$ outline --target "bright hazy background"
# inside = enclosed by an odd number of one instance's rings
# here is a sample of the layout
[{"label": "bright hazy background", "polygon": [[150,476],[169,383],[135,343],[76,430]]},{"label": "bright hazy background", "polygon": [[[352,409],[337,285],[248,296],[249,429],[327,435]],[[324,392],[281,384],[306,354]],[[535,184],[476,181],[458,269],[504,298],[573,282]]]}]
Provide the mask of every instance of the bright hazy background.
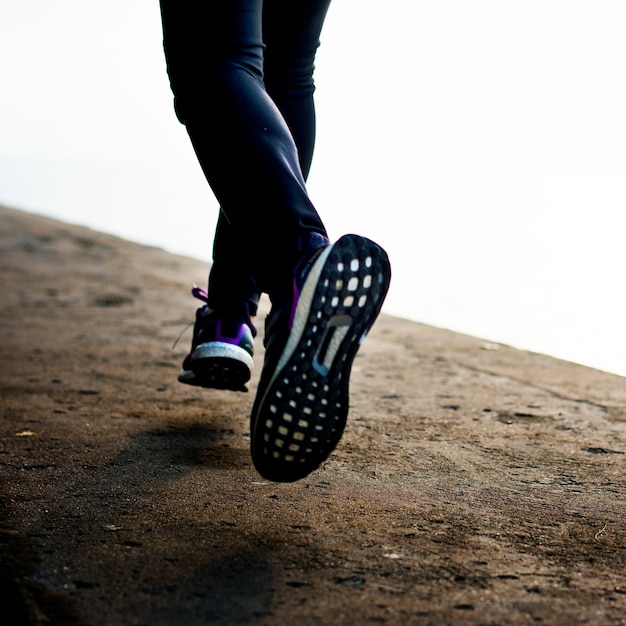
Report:
[{"label": "bright hazy background", "polygon": [[[571,360],[626,375],[626,346],[624,285],[626,208],[626,4],[621,0],[473,0],[408,1],[333,0],[317,60],[318,145],[309,188],[333,238],[347,231],[370,235],[389,250],[395,277],[385,312]],[[201,174],[185,132],[174,116],[162,52],[157,0],[109,0],[105,2],[25,0],[0,9],[0,203],[59,218],[202,259],[209,259],[217,206]]]}]

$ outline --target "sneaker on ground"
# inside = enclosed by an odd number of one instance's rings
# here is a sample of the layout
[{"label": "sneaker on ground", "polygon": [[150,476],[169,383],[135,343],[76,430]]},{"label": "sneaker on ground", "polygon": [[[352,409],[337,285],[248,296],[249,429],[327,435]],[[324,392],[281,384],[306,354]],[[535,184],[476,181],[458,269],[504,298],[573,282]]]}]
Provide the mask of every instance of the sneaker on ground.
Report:
[{"label": "sneaker on ground", "polygon": [[359,347],[380,311],[389,286],[391,274],[388,258],[384,250],[372,241],[356,235],[346,235],[332,245],[326,245],[309,254],[296,269],[293,292],[282,302],[274,306],[267,319],[265,336],[266,356],[251,417],[251,451],[254,464],[260,474],[267,479],[279,482],[291,482],[303,478],[320,466],[335,448],[343,433],[349,408],[349,379],[353,360]]},{"label": "sneaker on ground", "polygon": [[[178,376],[179,382],[202,387],[248,392],[247,383],[250,379],[253,366],[253,327],[244,320],[227,320],[216,312],[207,313],[207,304],[197,309],[191,351],[185,358]],[[208,302],[208,293],[195,286],[191,292],[197,299]]]}]

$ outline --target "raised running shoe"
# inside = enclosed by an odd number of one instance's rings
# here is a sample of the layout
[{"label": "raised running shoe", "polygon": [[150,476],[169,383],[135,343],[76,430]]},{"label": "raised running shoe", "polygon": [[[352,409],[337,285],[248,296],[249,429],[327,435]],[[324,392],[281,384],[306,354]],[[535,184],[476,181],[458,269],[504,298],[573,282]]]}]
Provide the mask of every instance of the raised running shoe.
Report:
[{"label": "raised running shoe", "polygon": [[[255,332],[252,324],[242,319],[227,319],[216,312],[207,313],[207,304],[197,309],[191,351],[185,358],[177,379],[182,383],[209,388],[248,392],[247,383],[250,379],[253,366],[253,340]],[[191,293],[197,298],[205,303],[209,300],[207,292],[195,286]]]},{"label": "raised running shoe", "polygon": [[349,378],[353,361],[359,347],[380,311],[390,283],[391,272],[387,255],[381,247],[368,239],[355,235],[345,235],[334,244],[321,247],[309,254],[296,268],[292,292],[272,309],[266,321],[265,343],[266,351],[264,366],[251,416],[251,451],[254,465],[263,477],[278,482],[290,482],[303,478],[320,466],[335,448],[343,433],[349,408]]}]

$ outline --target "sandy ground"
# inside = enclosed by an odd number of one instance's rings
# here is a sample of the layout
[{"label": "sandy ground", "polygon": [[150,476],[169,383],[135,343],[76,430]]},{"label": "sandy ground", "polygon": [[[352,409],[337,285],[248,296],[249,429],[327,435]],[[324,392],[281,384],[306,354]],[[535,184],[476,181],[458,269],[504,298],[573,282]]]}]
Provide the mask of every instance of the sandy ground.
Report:
[{"label": "sandy ground", "polygon": [[[190,328],[174,349],[175,340],[193,318],[195,304],[188,292],[192,283],[205,284],[206,268],[202,263],[59,222],[2,208],[0,212],[1,303],[0,480],[0,625],[27,625],[382,624],[442,625],[626,624],[626,379],[388,316],[381,317],[355,361],[348,428],[338,449],[321,469],[300,483],[279,485],[263,481],[250,465],[248,420],[259,371],[248,394],[188,388],[175,382],[179,364],[189,345]],[[257,363],[263,358],[259,337]]]}]

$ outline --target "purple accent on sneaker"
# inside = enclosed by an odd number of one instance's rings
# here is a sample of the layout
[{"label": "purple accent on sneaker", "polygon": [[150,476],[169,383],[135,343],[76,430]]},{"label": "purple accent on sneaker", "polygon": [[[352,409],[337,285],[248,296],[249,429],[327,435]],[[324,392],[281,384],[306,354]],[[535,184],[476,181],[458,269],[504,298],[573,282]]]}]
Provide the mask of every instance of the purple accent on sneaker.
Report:
[{"label": "purple accent on sneaker", "polygon": [[196,285],[192,288],[192,295],[196,298],[207,303],[208,303],[208,292],[205,290],[201,288]]},{"label": "purple accent on sneaker", "polygon": [[215,336],[215,340],[230,344],[239,345],[243,337],[246,327],[243,323],[239,328],[238,333],[235,337],[228,337],[222,333],[222,319],[217,319],[215,320],[208,320],[207,324],[212,322],[216,324]]}]

